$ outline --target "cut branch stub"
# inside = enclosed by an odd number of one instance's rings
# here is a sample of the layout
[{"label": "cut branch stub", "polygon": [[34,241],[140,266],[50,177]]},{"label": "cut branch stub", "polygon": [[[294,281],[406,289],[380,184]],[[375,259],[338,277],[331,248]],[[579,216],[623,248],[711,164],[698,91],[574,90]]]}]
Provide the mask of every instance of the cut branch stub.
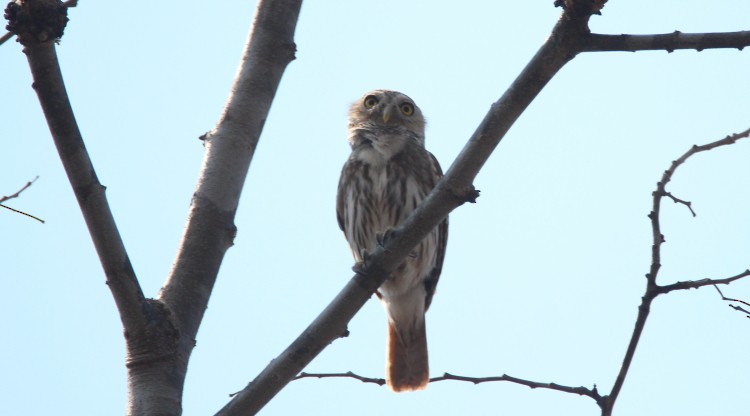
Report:
[{"label": "cut branch stub", "polygon": [[8,21],[7,30],[17,35],[17,40],[24,46],[31,44],[53,41],[58,41],[62,36],[68,20],[67,13],[67,8],[61,0],[17,0],[8,4],[5,10],[4,16]]}]

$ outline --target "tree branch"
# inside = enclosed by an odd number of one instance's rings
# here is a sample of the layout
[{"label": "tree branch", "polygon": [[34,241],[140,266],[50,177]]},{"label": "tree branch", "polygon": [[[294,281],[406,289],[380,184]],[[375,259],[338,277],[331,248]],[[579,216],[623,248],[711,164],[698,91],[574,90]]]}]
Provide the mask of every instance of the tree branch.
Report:
[{"label": "tree branch", "polygon": [[505,93],[491,108],[460,154],[433,191],[402,225],[395,230],[395,236],[372,254],[366,266],[355,275],[325,309],[292,344],[266,367],[247,387],[237,394],[229,404],[217,414],[221,416],[255,414],[328,345],[346,331],[346,325],[382,283],[389,274],[426,235],[455,208],[476,198],[477,194],[472,183],[477,174],[497,145],[520,115],[555,74],[578,53],[581,38],[588,32],[587,24],[590,14],[582,16],[572,15],[565,10],[548,39]]},{"label": "tree branch", "polygon": [[364,383],[369,383],[376,384],[382,387],[386,383],[385,379],[381,378],[372,378],[361,376],[350,371],[345,373],[309,373],[303,372],[292,379],[295,380],[306,378],[352,378],[363,382]]},{"label": "tree branch", "polygon": [[107,283],[113,295],[126,332],[145,327],[146,323],[142,311],[144,297],[116,226],[104,192],[105,188],[99,182],[80,133],[65,87],[55,49],[55,43],[62,34],[66,21],[65,12],[67,8],[57,1],[10,3],[5,11],[9,18],[9,25],[22,43],[33,77],[33,87],[37,94],[55,144],[79,205],[106,275]]},{"label": "tree branch", "polygon": [[661,179],[657,184],[657,188],[652,194],[652,210],[649,214],[652,228],[652,257],[649,272],[646,276],[647,280],[647,286],[639,310],[634,329],[619,372],[613,385],[611,392],[603,401],[602,416],[610,416],[615,403],[624,383],[650,311],[651,302],[659,295],[680,289],[696,288],[712,284],[728,284],[743,277],[750,275],[750,271],[746,271],[738,275],[725,279],[712,280],[708,279],[697,281],[680,282],[665,286],[660,286],[655,282],[661,265],[660,249],[665,240],[660,227],[660,211],[662,198],[668,195],[665,189],[666,185],[670,182],[677,168],[689,158],[695,154],[713,149],[717,147],[733,144],[737,141],[750,135],[750,129],[701,146],[695,145],[671,164],[669,168],[664,172]]},{"label": "tree branch", "polygon": [[38,178],[37,175],[33,180],[29,181],[20,189],[13,194],[12,195],[0,197],[0,207],[4,208],[17,213],[31,218],[43,223],[46,222],[41,219],[37,217],[22,211],[7,206],[2,204],[4,202],[11,199],[16,198],[25,190],[31,186]]},{"label": "tree branch", "polygon": [[[542,383],[523,379],[506,375],[485,377],[470,377],[444,373],[443,376],[435,377],[430,378],[430,383],[445,381],[457,381],[470,382],[476,384],[491,382],[509,382],[526,386],[534,389],[539,388],[552,390],[589,397],[593,399],[598,403],[603,399],[595,386],[591,389],[584,387],[574,387],[566,386],[555,383]],[[372,378],[361,376],[350,371],[345,373],[307,373],[303,372],[294,378],[296,380],[306,378],[352,378],[367,383],[376,384],[380,386],[385,385],[385,380],[381,378]]]},{"label": "tree branch", "polygon": [[674,203],[678,203],[686,206],[690,211],[693,217],[696,217],[697,213],[693,210],[692,205],[691,201],[686,201],[676,197],[672,194],[669,192],[667,192],[663,195],[673,200]]},{"label": "tree branch", "polygon": [[677,31],[672,33],[644,35],[630,35],[626,34],[618,35],[590,34],[586,39],[582,52],[625,51],[663,50],[670,52],[681,49],[693,49],[700,51],[707,49],[730,48],[741,50],[745,47],[750,46],[750,31],[714,33],[684,33]]},{"label": "tree branch", "polygon": [[554,383],[542,383],[523,379],[506,375],[477,378],[473,377],[460,376],[446,373],[443,376],[431,378],[429,382],[435,382],[447,380],[471,382],[477,384],[488,382],[499,382],[503,381],[523,385],[534,389],[539,388],[552,390],[589,397],[600,403],[604,398],[598,392],[596,386],[590,389],[582,386],[578,387],[574,387],[566,386]]},{"label": "tree branch", "polygon": [[8,200],[13,199],[19,197],[20,194],[31,186],[39,177],[37,175],[35,178],[30,181],[26,181],[28,182],[21,188],[13,194],[6,196],[4,196],[0,197],[0,203],[2,203]]},{"label": "tree branch", "polygon": [[[714,285],[715,288],[721,296],[722,300],[732,302],[737,302],[749,307],[750,307],[750,303],[738,299],[728,298],[724,296],[724,295],[717,285]],[[729,306],[733,309],[744,313],[747,314],[747,317],[750,318],[750,311],[747,310],[742,307],[733,305],[727,305]]]},{"label": "tree branch", "polygon": [[[149,397],[154,386],[165,385],[171,390],[164,396],[171,397],[173,413],[179,413],[187,364],[225,252],[232,245],[236,230],[234,219],[247,172],[284,69],[294,58],[295,47],[293,38],[302,0],[265,0],[258,3],[254,20],[230,94],[222,116],[213,130],[201,137],[206,149],[202,168],[189,210],[186,227],[178,248],[176,258],[163,287],[153,305],[163,319],[175,323],[173,328],[166,327],[163,335],[151,343],[129,349],[140,353],[138,358],[129,362],[129,397]],[[151,402],[142,400],[129,400],[129,414],[155,414]],[[154,383],[155,373],[164,383]]]},{"label": "tree branch", "polygon": [[[12,38],[15,35],[11,30],[0,36],[0,45],[1,45]],[[65,2],[61,5],[67,8],[77,7],[78,0],[69,0]]]},{"label": "tree branch", "polygon": [[718,289],[717,285],[722,284],[727,285],[737,280],[750,276],[750,270],[746,270],[741,273],[731,277],[722,279],[711,279],[707,278],[699,280],[689,281],[682,281],[663,286],[657,286],[657,294],[665,294],[675,290],[695,289],[706,286],[712,285]]}]

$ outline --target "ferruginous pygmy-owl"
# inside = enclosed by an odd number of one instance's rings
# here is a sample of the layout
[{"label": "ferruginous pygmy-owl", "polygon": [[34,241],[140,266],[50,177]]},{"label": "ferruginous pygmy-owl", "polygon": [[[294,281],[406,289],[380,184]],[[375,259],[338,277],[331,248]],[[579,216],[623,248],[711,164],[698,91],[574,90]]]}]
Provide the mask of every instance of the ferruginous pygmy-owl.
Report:
[{"label": "ferruginous pygmy-owl", "polygon": [[[348,139],[353,151],[342,169],[337,196],[337,220],[351,248],[355,260],[359,265],[372,253],[383,236],[403,222],[427,196],[442,176],[442,171],[435,157],[425,149],[425,120],[420,110],[408,96],[395,91],[375,90],[366,94],[352,105],[349,114]],[[386,384],[395,392],[424,389],[429,381],[429,371],[425,324],[425,313],[431,302],[440,275],[446,248],[448,226],[447,217],[423,239],[376,292],[384,306],[388,317],[386,364]]]}]

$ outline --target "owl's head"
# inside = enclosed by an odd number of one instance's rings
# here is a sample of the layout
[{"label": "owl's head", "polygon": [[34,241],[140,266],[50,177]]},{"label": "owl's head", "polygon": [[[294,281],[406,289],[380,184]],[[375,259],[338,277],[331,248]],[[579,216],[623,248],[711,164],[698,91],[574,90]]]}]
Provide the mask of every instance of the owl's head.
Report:
[{"label": "owl's head", "polygon": [[365,94],[351,106],[349,116],[349,129],[369,126],[374,127],[402,127],[424,139],[425,120],[420,109],[416,105],[412,99],[400,92],[387,90],[374,90]]}]

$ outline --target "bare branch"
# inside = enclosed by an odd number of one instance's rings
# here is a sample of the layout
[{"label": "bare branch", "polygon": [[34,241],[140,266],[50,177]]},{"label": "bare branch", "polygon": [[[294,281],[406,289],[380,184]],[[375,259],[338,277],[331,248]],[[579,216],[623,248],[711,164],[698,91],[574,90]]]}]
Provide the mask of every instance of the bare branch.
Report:
[{"label": "bare branch", "polygon": [[[595,385],[592,389],[584,387],[574,387],[566,386],[555,383],[542,383],[523,379],[506,375],[485,377],[470,377],[444,373],[443,376],[435,377],[430,378],[430,383],[445,381],[459,381],[470,382],[476,384],[491,382],[509,382],[526,386],[533,389],[540,388],[553,390],[590,397],[598,403],[605,399],[599,394]],[[352,378],[367,383],[377,384],[381,386],[385,384],[385,380],[381,378],[372,378],[361,376],[350,371],[345,373],[300,373],[294,380],[306,378]]]},{"label": "bare branch", "polygon": [[367,383],[378,384],[376,385],[382,386],[386,383],[385,379],[381,378],[372,378],[361,376],[350,371],[345,373],[307,373],[303,372],[298,375],[293,379],[296,380],[306,378],[351,378]]},{"label": "bare branch", "polygon": [[31,186],[39,177],[37,175],[35,178],[30,181],[29,181],[21,188],[13,194],[6,196],[4,196],[0,197],[0,203],[2,203],[8,200],[19,197],[20,194]]},{"label": "bare branch", "polygon": [[539,388],[552,390],[589,397],[595,400],[598,404],[606,398],[599,394],[596,386],[590,389],[582,386],[578,387],[574,387],[566,386],[555,383],[542,383],[523,379],[506,375],[486,377],[471,377],[461,376],[445,373],[443,376],[431,378],[429,382],[435,382],[449,380],[470,382],[476,384],[488,382],[500,382],[504,381],[527,386],[533,389]]},{"label": "bare branch", "polygon": [[[712,285],[718,289],[717,285],[722,284],[727,285],[737,280],[750,276],[750,270],[745,270],[744,272],[728,278],[720,279],[709,279],[709,278],[691,281],[682,281],[663,286],[657,286],[657,294],[665,294],[675,290],[695,289],[706,286]],[[733,299],[732,299],[732,301],[738,301]]]},{"label": "bare branch", "polygon": [[41,223],[45,223],[45,221],[35,216],[8,206],[1,204],[0,203],[0,207],[7,209],[11,211],[31,218],[40,222]]},{"label": "bare branch", "polygon": [[674,203],[678,203],[686,206],[690,211],[693,217],[696,217],[696,213],[693,209],[691,205],[692,205],[690,201],[686,201],[676,197],[672,194],[669,192],[667,192],[663,195],[673,200]]},{"label": "bare branch", "polygon": [[707,49],[730,48],[741,50],[745,47],[750,46],[750,31],[715,33],[684,33],[677,31],[666,34],[638,35],[630,35],[626,34],[618,35],[592,34],[588,36],[582,52],[625,51],[663,50],[670,52],[681,49],[693,49],[700,51]]},{"label": "bare branch", "polygon": [[[744,304],[746,306],[750,307],[750,303],[738,299],[728,298],[724,296],[724,295],[717,285],[713,285],[718,292],[722,298],[722,300],[733,302],[736,302]],[[750,318],[750,311],[747,310],[742,307],[734,305],[727,305],[729,306],[733,309],[739,311],[740,311],[748,315],[747,317]]]},{"label": "bare branch", "polygon": [[34,182],[38,179],[37,175],[33,180],[29,181],[20,189],[13,194],[6,196],[0,197],[0,207],[4,208],[22,215],[29,217],[38,221],[45,224],[45,221],[37,217],[27,213],[8,206],[1,204],[4,202],[11,199],[16,198],[25,190],[31,186],[33,182]]},{"label": "bare branch", "polygon": [[668,194],[665,189],[666,185],[670,182],[677,168],[694,154],[731,144],[743,138],[750,136],[750,128],[742,132],[731,135],[719,140],[700,146],[695,145],[671,164],[657,184],[657,188],[652,194],[652,210],[649,214],[652,228],[652,257],[649,272],[646,276],[647,280],[646,290],[643,296],[633,332],[620,369],[608,399],[603,402],[602,415],[607,416],[611,415],[612,409],[624,383],[650,311],[651,302],[659,295],[667,293],[673,290],[695,288],[713,284],[728,284],[750,274],[748,270],[738,275],[725,279],[712,280],[706,279],[700,281],[680,282],[671,285],[663,286],[657,285],[656,280],[661,265],[660,248],[664,241],[660,226],[660,211],[662,198]]},{"label": "bare branch", "polygon": [[[114,296],[125,330],[130,331],[146,326],[142,308],[144,297],[121,239],[104,193],[105,189],[99,182],[80,133],[65,87],[55,49],[56,38],[48,33],[62,33],[62,28],[43,27],[50,21],[40,22],[25,20],[14,25],[25,36],[22,40],[33,78],[33,86],[36,91],[55,144],[87,225],[107,278],[107,283]],[[31,3],[43,8],[45,3],[23,2],[19,14]],[[60,7],[52,2],[46,6],[54,8]],[[34,34],[34,30],[44,30],[39,34]],[[67,19],[56,23],[65,24]]]}]

